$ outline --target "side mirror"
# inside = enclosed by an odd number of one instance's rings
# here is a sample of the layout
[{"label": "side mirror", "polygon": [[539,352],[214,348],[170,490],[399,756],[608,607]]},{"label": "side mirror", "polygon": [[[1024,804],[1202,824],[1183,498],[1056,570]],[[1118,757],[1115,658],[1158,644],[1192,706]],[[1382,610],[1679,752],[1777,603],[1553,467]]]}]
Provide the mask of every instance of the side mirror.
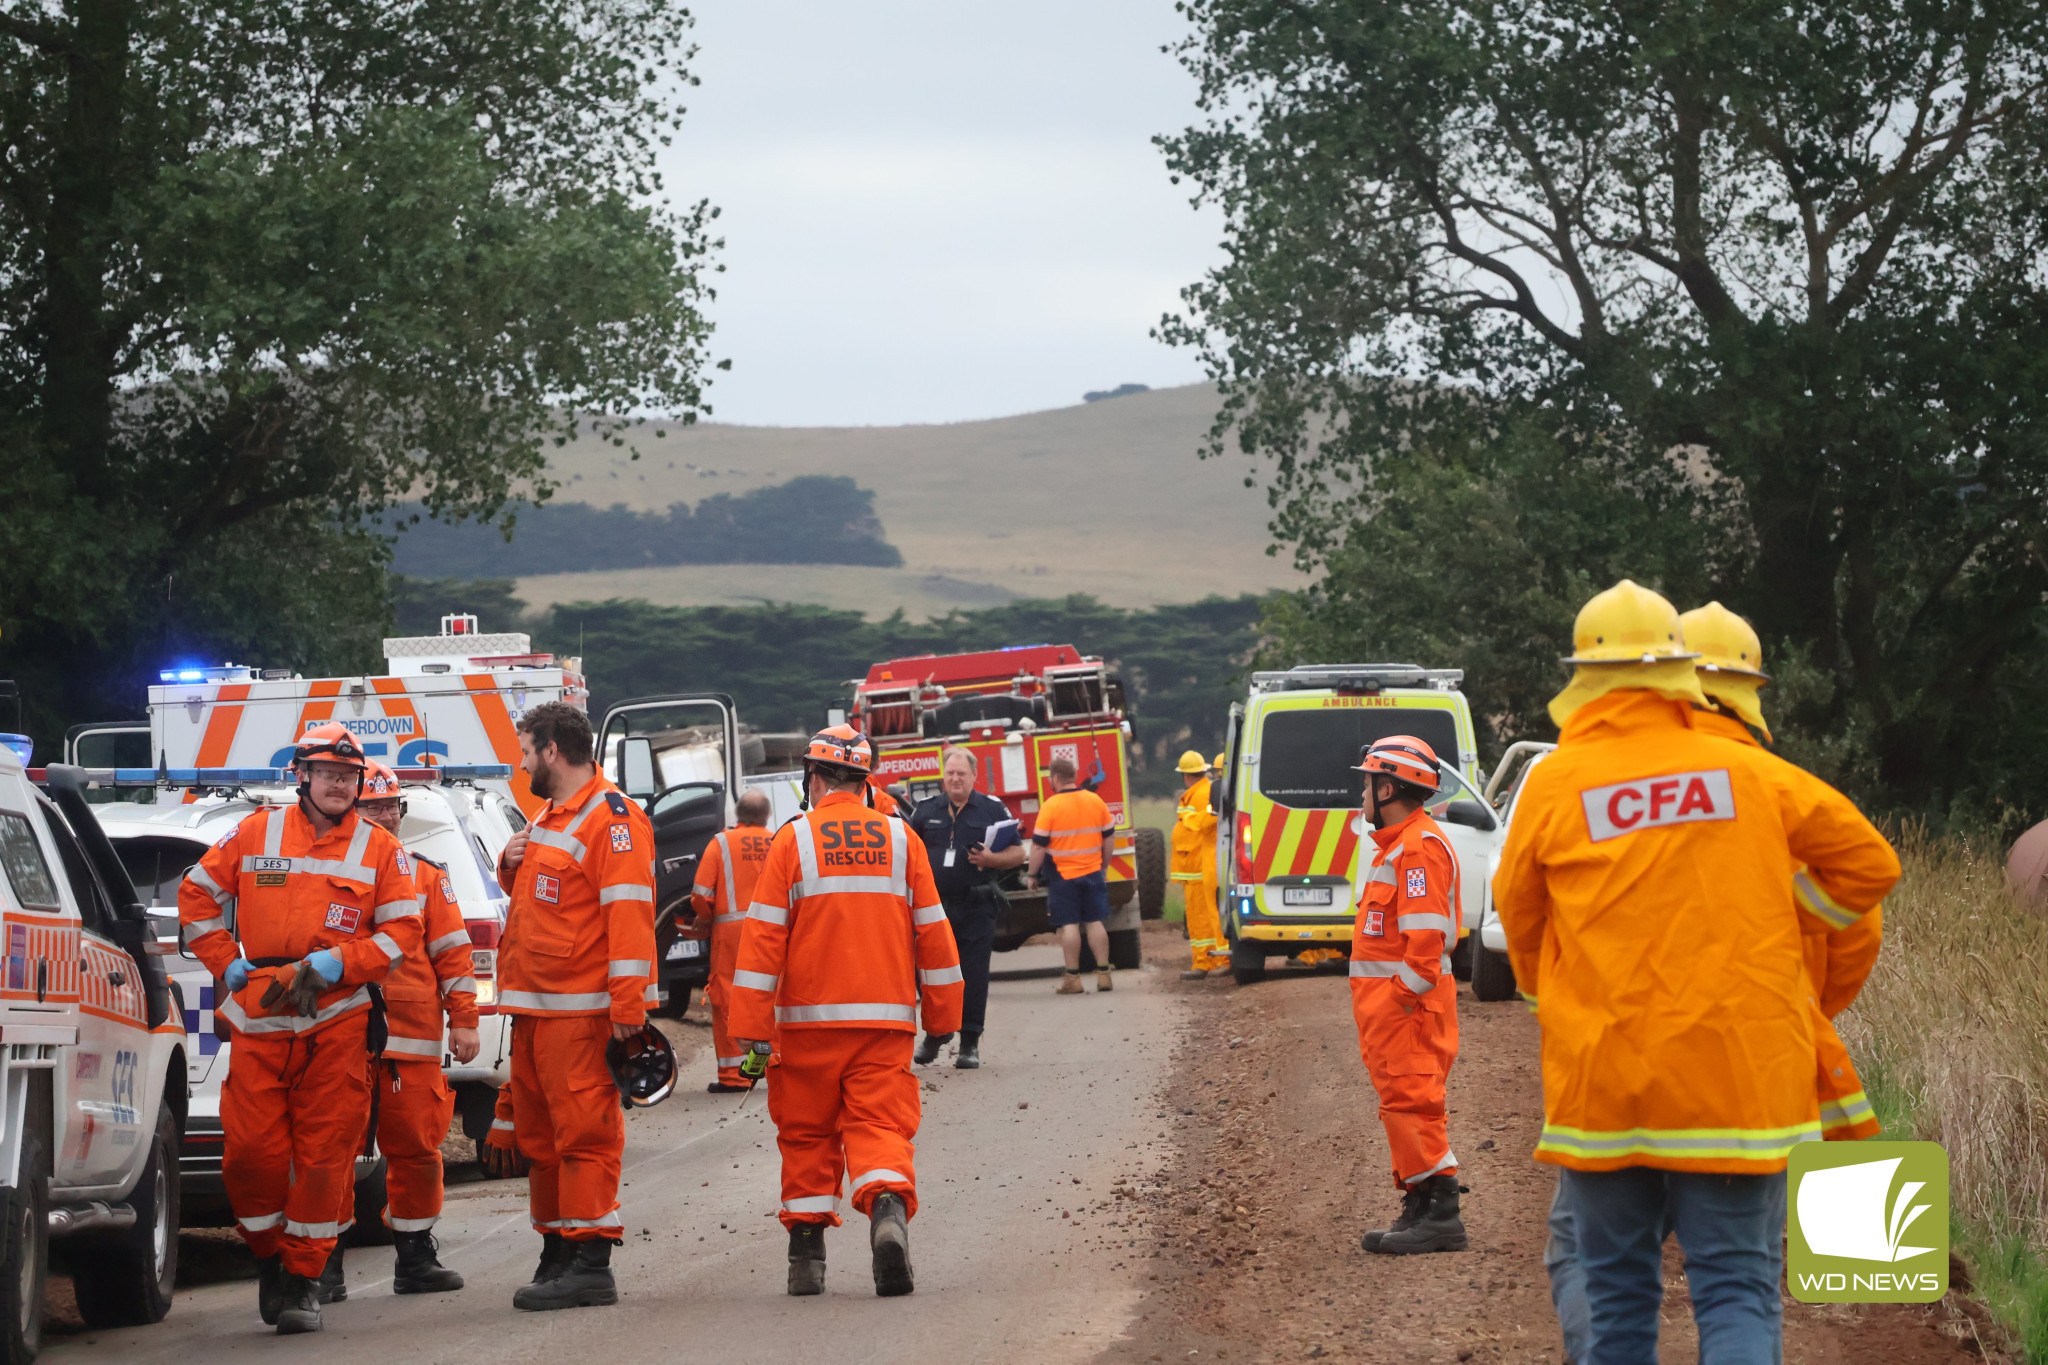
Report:
[{"label": "side mirror", "polygon": [[659,790],[651,741],[644,737],[626,737],[621,743],[621,788],[628,797],[642,803],[652,799]]},{"label": "side mirror", "polygon": [[1444,822],[1463,826],[1482,831],[1491,831],[1497,827],[1495,817],[1481,802],[1467,799],[1452,801],[1445,807],[1441,818]]}]

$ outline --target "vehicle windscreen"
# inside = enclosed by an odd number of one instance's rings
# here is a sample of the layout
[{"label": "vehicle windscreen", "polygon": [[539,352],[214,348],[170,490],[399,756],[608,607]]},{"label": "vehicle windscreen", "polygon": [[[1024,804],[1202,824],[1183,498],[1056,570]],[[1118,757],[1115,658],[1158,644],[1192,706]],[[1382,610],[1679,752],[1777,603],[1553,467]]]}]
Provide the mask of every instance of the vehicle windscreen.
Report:
[{"label": "vehicle windscreen", "polygon": [[112,840],[118,856],[127,871],[139,900],[146,906],[176,907],[179,885],[186,873],[206,852],[208,844],[179,838],[141,837]]},{"label": "vehicle windscreen", "polygon": [[1357,808],[1362,802],[1362,774],[1355,770],[1361,748],[1388,735],[1409,734],[1426,741],[1446,764],[1455,764],[1459,750],[1453,711],[1438,708],[1334,707],[1271,711],[1264,716],[1257,746],[1260,793],[1281,806],[1296,809]]}]

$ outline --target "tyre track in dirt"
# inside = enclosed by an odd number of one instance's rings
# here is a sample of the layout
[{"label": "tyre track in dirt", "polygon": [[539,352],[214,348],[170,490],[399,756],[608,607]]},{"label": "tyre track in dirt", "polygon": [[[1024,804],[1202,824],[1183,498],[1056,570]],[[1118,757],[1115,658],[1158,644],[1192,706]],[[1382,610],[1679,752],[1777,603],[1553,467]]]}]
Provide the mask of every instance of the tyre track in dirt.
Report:
[{"label": "tyre track in dirt", "polygon": [[[1384,1225],[1398,1207],[1375,1098],[1357,1054],[1347,984],[1339,969],[1277,971],[1257,986],[1237,987],[1226,979],[1181,984],[1189,1021],[1160,1094],[1157,1122],[1173,1146],[1167,1164],[1138,1188],[1144,1296],[1127,1337],[1100,1356],[1100,1364],[1317,1361],[1562,1363],[1564,1357],[1541,1260],[1556,1171],[1530,1158],[1542,1125],[1537,1022],[1519,1003],[1481,1004],[1460,990],[1461,1056],[1449,1083],[1450,1136],[1461,1161],[1470,1252],[1403,1258],[1370,1256],[1358,1246],[1363,1230]],[[1930,1306],[1814,1307],[1786,1300],[1786,1360],[1793,1365],[1838,1365],[1880,1361],[1902,1365],[1959,1365],[1984,1358],[1974,1348],[1983,1310],[1951,1297]],[[1669,1365],[1694,1365],[1698,1353],[1676,1243],[1668,1245],[1662,1358]],[[1148,925],[1147,956],[1165,970],[1186,965],[1180,938]]]}]

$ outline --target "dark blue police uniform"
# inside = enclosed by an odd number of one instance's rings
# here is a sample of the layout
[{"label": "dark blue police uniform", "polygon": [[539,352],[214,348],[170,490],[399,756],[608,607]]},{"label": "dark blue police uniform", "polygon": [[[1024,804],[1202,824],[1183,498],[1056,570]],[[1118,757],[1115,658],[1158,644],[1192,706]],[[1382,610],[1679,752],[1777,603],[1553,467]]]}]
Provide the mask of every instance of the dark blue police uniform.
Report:
[{"label": "dark blue police uniform", "polygon": [[993,942],[1002,899],[992,873],[974,866],[967,854],[985,843],[991,825],[1012,818],[1002,801],[975,790],[957,813],[943,792],[918,804],[906,821],[925,842],[934,879],[958,947],[965,990],[961,1030],[963,1042],[979,1037],[984,1025]]}]

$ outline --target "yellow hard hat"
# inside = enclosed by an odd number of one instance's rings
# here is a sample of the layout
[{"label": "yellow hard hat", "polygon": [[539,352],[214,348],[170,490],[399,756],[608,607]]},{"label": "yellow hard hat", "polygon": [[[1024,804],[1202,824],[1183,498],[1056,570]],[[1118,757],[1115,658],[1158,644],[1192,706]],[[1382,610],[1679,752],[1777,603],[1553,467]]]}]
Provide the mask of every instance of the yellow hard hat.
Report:
[{"label": "yellow hard hat", "polygon": [[1680,619],[1685,644],[1699,654],[1695,667],[1701,670],[1752,677],[1767,681],[1769,677],[1761,671],[1761,649],[1759,637],[1748,622],[1716,601],[1683,614]]},{"label": "yellow hard hat", "polygon": [[1576,616],[1573,635],[1574,652],[1563,661],[1573,665],[1650,663],[1696,657],[1686,646],[1678,612],[1662,595],[1626,579],[1590,599]]},{"label": "yellow hard hat", "polygon": [[1209,766],[1198,752],[1193,750],[1183,752],[1178,762],[1177,771],[1183,774],[1199,773],[1206,772]]},{"label": "yellow hard hat", "polygon": [[1226,755],[1220,751],[1216,756],[1211,766],[1215,769],[1220,770],[1225,766]]}]

